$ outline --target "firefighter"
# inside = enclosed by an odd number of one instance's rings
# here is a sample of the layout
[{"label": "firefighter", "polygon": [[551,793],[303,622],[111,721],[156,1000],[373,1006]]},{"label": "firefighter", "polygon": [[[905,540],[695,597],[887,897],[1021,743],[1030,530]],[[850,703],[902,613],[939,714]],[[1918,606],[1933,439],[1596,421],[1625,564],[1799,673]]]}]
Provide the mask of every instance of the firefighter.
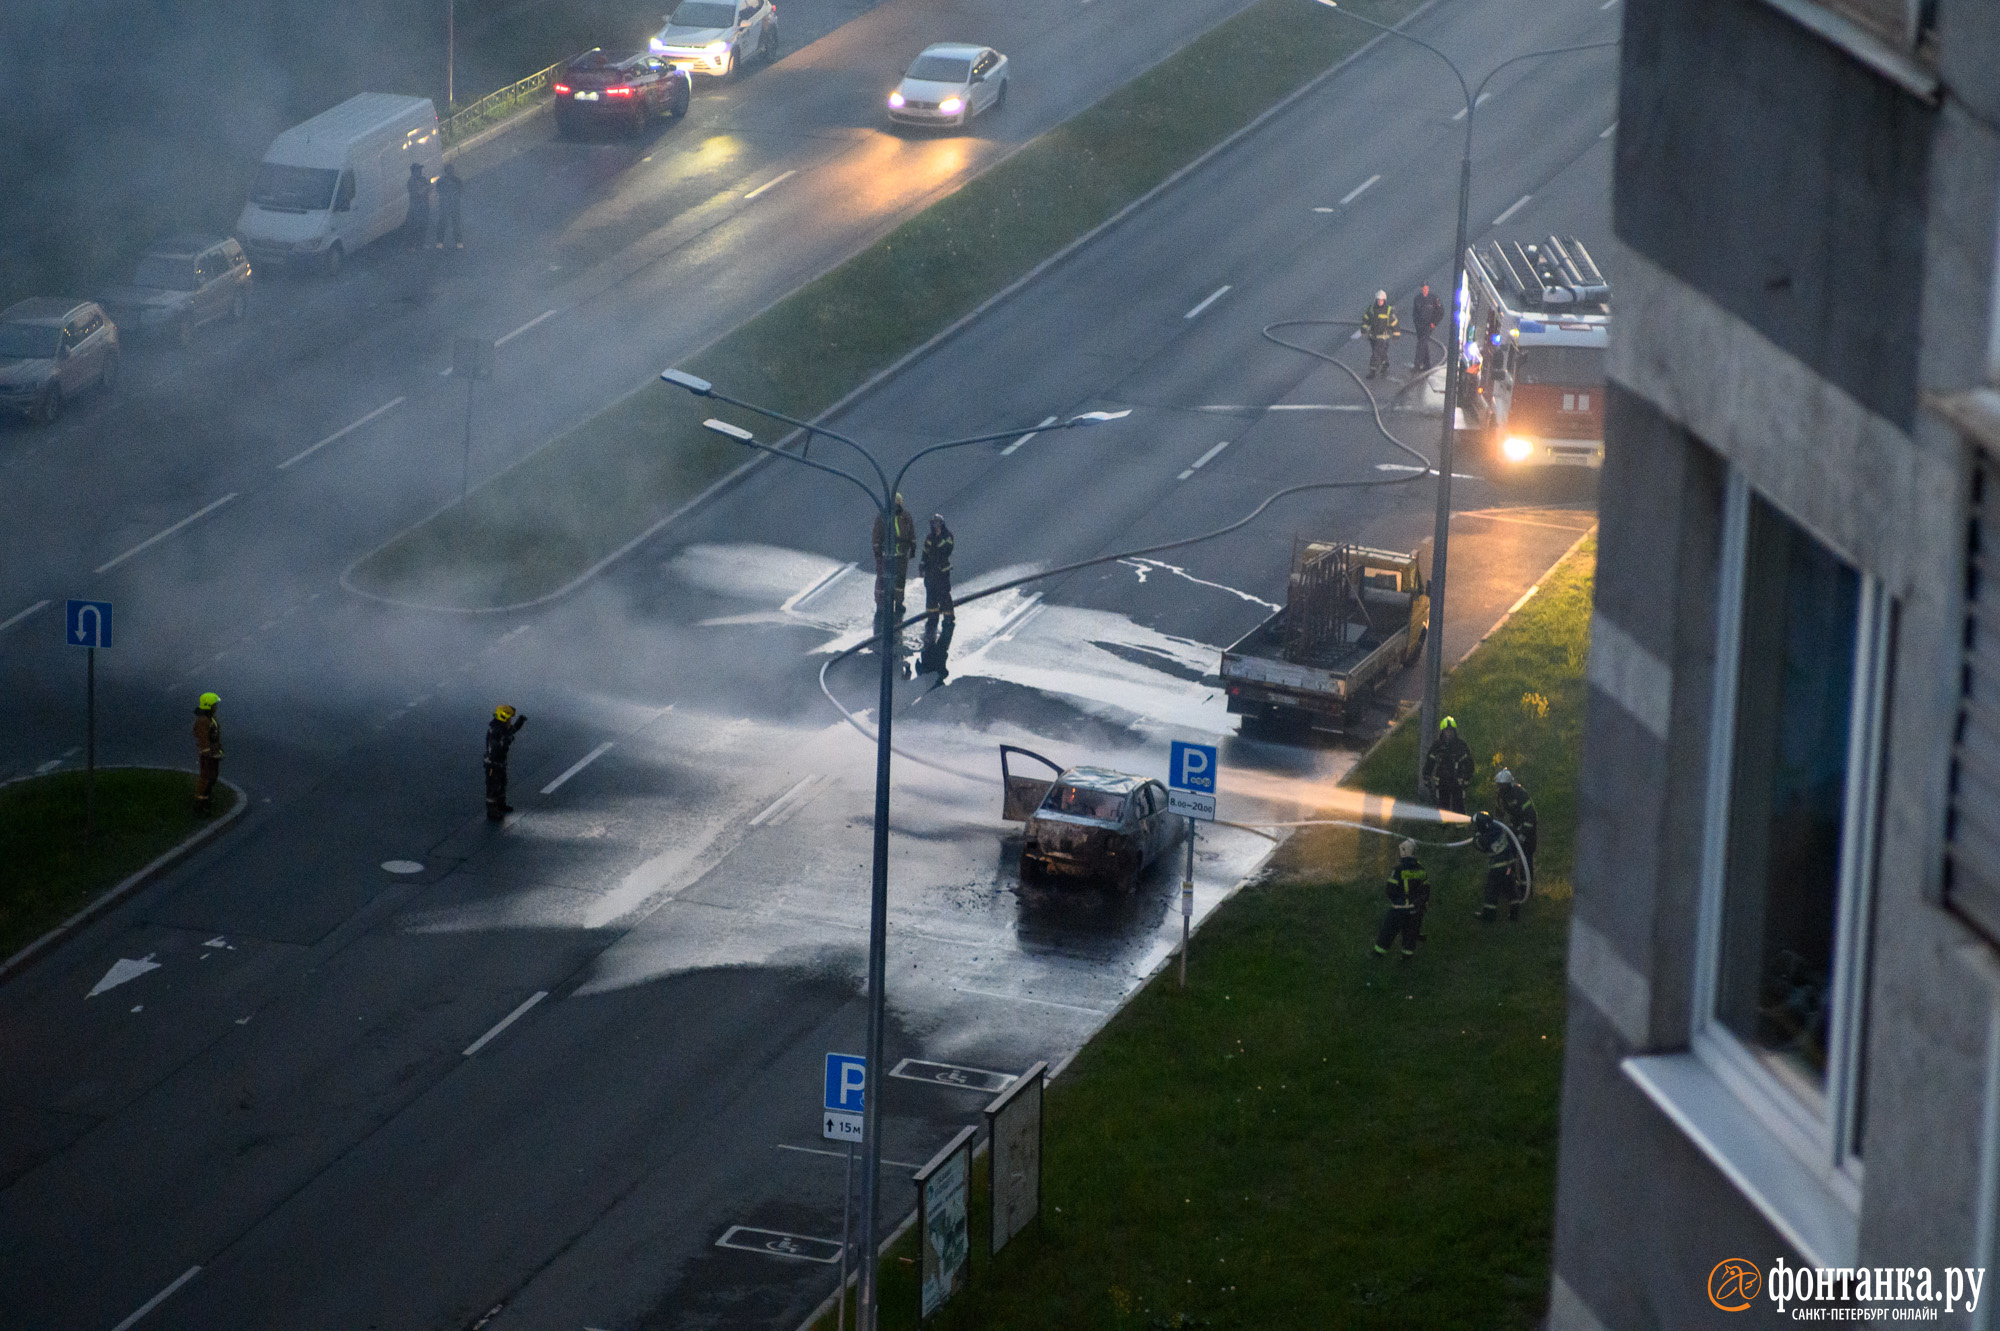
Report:
[{"label": "firefighter", "polygon": [[514,809],[507,801],[507,767],[510,749],[515,737],[525,725],[526,717],[510,705],[503,704],[496,707],[486,735],[484,759],[487,819],[498,822]]},{"label": "firefighter", "polygon": [[1513,840],[1500,820],[1482,809],[1473,819],[1475,847],[1488,855],[1482,904],[1476,915],[1482,922],[1491,923],[1497,919],[1498,905],[1504,900],[1507,904],[1509,921],[1517,921],[1525,894],[1522,890],[1519,859]]},{"label": "firefighter", "polygon": [[1417,859],[1415,841],[1406,839],[1399,844],[1399,862],[1392,870],[1385,886],[1389,906],[1377,935],[1374,948],[1375,956],[1388,956],[1390,943],[1401,935],[1401,956],[1408,958],[1414,956],[1416,943],[1422,938],[1421,928],[1430,897],[1430,887],[1426,871]]},{"label": "firefighter", "polygon": [[1441,300],[1426,282],[1413,302],[1413,320],[1418,338],[1414,355],[1413,372],[1422,373],[1431,369],[1431,335],[1444,318],[1445,311]]},{"label": "firefighter", "polygon": [[877,576],[876,591],[878,618],[885,613],[891,616],[891,623],[899,623],[905,613],[905,589],[909,560],[916,551],[914,520],[905,507],[903,496],[899,493],[894,497],[893,538],[886,529],[882,516],[878,512],[873,529],[872,544]]},{"label": "firefighter", "polygon": [[1496,793],[1500,807],[1500,817],[1518,838],[1530,875],[1534,869],[1538,836],[1538,817],[1533,801],[1508,768],[1502,768],[1495,776]]},{"label": "firefighter", "polygon": [[940,619],[949,620],[955,618],[951,590],[952,557],[956,540],[940,514],[934,514],[921,549],[919,568],[926,596],[926,639],[936,637]]},{"label": "firefighter", "polygon": [[1389,339],[1399,335],[1397,317],[1387,298],[1386,291],[1378,290],[1372,303],[1365,309],[1361,321],[1361,332],[1370,341],[1370,367],[1367,377],[1371,379],[1387,374],[1389,367]]},{"label": "firefighter", "polygon": [[406,183],[408,206],[403,240],[406,248],[418,249],[423,248],[430,232],[430,207],[431,183],[421,163],[412,162]]},{"label": "firefighter", "polygon": [[1438,733],[1425,756],[1421,773],[1422,783],[1441,809],[1463,814],[1465,795],[1474,775],[1474,761],[1469,747],[1459,734],[1455,718],[1446,715],[1439,722]]},{"label": "firefighter", "polygon": [[212,791],[219,778],[219,765],[223,755],[221,730],[216,713],[220,697],[212,692],[204,692],[198,699],[192,731],[198,762],[198,772],[195,790],[195,805],[198,813],[205,815],[210,812]]}]

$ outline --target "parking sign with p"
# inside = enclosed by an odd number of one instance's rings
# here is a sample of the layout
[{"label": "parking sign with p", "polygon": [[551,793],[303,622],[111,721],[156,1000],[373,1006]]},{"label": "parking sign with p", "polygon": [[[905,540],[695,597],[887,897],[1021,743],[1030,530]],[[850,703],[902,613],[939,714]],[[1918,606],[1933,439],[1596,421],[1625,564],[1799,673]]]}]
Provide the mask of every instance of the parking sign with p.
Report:
[{"label": "parking sign with p", "polygon": [[830,1053],[826,1055],[823,1103],[823,1137],[830,1140],[860,1141],[862,1137],[866,1082],[866,1062],[863,1056]]},{"label": "parking sign with p", "polygon": [[1211,794],[1215,794],[1215,781],[1218,764],[1218,749],[1214,746],[1175,741],[1171,744],[1169,785],[1175,788]]}]

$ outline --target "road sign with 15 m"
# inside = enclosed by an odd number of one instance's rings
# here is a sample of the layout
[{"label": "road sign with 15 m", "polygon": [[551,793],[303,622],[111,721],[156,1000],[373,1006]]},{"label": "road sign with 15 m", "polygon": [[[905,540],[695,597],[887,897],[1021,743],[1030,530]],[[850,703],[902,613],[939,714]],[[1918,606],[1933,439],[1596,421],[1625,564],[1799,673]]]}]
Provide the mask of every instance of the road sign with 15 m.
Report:
[{"label": "road sign with 15 m", "polygon": [[1213,796],[1216,790],[1215,780],[1218,767],[1218,750],[1216,746],[1195,744],[1183,741],[1172,741],[1170,753],[1170,772],[1168,784],[1171,788],[1199,792]]},{"label": "road sign with 15 m", "polygon": [[66,642],[70,645],[89,648],[110,648],[112,641],[112,603],[72,599],[67,602],[66,631]]},{"label": "road sign with 15 m", "polygon": [[863,1139],[866,1078],[866,1061],[864,1056],[828,1053],[826,1057],[823,1102],[823,1138],[830,1140],[857,1142]]}]

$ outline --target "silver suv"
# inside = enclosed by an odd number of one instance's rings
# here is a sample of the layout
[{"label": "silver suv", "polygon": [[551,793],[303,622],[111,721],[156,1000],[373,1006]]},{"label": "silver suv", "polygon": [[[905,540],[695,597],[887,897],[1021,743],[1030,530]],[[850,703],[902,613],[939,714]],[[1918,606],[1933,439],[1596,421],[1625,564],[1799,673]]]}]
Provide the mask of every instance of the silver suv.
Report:
[{"label": "silver suv", "polygon": [[58,417],[66,399],[95,384],[110,388],[117,379],[120,347],[117,327],[96,302],[44,297],[24,300],[0,312],[0,410],[16,412],[47,425]]},{"label": "silver suv", "polygon": [[665,20],[665,25],[649,42],[650,53],[691,72],[721,77],[742,73],[751,61],[767,62],[776,58],[779,46],[775,0],[684,0]]},{"label": "silver suv", "polygon": [[139,262],[132,283],[107,292],[101,302],[113,319],[127,332],[148,335],[169,334],[184,346],[191,343],[195,328],[222,317],[241,321],[247,311],[252,275],[250,264],[241,246],[234,239],[185,234],[163,240],[152,246]]}]

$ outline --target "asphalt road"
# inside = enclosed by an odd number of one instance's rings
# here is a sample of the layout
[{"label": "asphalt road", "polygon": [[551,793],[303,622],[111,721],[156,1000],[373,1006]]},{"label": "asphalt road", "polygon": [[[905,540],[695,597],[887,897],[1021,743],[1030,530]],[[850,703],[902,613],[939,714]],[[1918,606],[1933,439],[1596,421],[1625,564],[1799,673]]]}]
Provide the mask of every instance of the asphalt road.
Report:
[{"label": "asphalt road", "polygon": [[[334,587],[339,566],[439,497],[417,411],[315,453],[327,476],[280,493],[305,462],[92,582],[129,606],[103,717],[116,759],[183,761],[187,699],[201,686],[224,692],[230,773],[253,793],[245,827],[0,989],[0,1324],[115,1328],[164,1291],[144,1327],[788,1326],[832,1287],[828,1267],[802,1258],[715,1246],[733,1224],[819,1239],[838,1234],[841,1160],[814,1152],[819,1057],[861,1045],[870,746],[819,694],[819,665],[866,629],[866,512],[804,468],[769,464],[566,600],[529,616],[428,618],[352,601]],[[1458,124],[1423,53],[1386,46],[853,408],[842,423],[897,456],[932,438],[1097,407],[1134,409],[1121,423],[932,459],[907,487],[916,512],[945,511],[958,533],[960,587],[1221,525],[1282,484],[1401,477],[1348,375],[1260,336],[1274,319],[1351,317],[1378,284],[1400,297],[1445,269]],[[1004,1075],[1074,1050],[1178,940],[1170,872],[1128,897],[1022,886],[997,800],[996,743],[1158,773],[1171,737],[1225,736],[1224,811],[1246,821],[1300,817],[1352,760],[1352,746],[1293,747],[1235,739],[1212,677],[1216,653],[1279,600],[1294,534],[1408,547],[1429,533],[1429,492],[1413,484],[1297,498],[1243,532],[1146,563],[1113,564],[984,600],[961,614],[948,684],[903,686],[898,741],[890,1054]],[[1587,57],[1497,83],[1481,120],[1474,219],[1514,209],[1509,228],[1607,234],[1612,62]],[[1590,525],[1589,490],[1576,479],[1528,488],[1461,482],[1446,654],[1458,656]],[[564,313],[508,344],[546,335],[506,412],[533,414],[665,364],[706,339],[650,324],[616,340]],[[1598,2],[1486,0],[1430,10],[1417,29],[1471,66],[1614,29]],[[73,745],[77,670],[42,619],[0,637],[9,687],[37,707],[0,741],[0,769],[33,770]],[[237,484],[234,472],[132,527],[57,536],[0,574],[24,603]],[[271,382],[273,420],[337,382],[436,379],[435,347],[414,324],[385,348],[328,345],[328,367]],[[918,1163],[985,1102],[982,1092],[908,1076],[886,1082],[884,1155]],[[479,817],[476,761],[485,712],[503,696],[532,718],[515,751],[515,818],[496,830]],[[1196,909],[1206,915],[1268,848],[1255,834],[1220,828],[1202,847]],[[145,467],[78,455],[69,470],[146,499]],[[830,671],[834,694],[858,712],[873,701],[868,656]],[[29,495],[53,515],[63,467],[37,452]],[[136,442],[193,478],[192,446],[164,432]],[[250,466],[254,428],[214,441],[219,467]],[[1391,414],[1388,426],[1426,452],[1436,423]],[[158,966],[87,998],[121,957]],[[600,265],[644,244],[617,236]]]}]

